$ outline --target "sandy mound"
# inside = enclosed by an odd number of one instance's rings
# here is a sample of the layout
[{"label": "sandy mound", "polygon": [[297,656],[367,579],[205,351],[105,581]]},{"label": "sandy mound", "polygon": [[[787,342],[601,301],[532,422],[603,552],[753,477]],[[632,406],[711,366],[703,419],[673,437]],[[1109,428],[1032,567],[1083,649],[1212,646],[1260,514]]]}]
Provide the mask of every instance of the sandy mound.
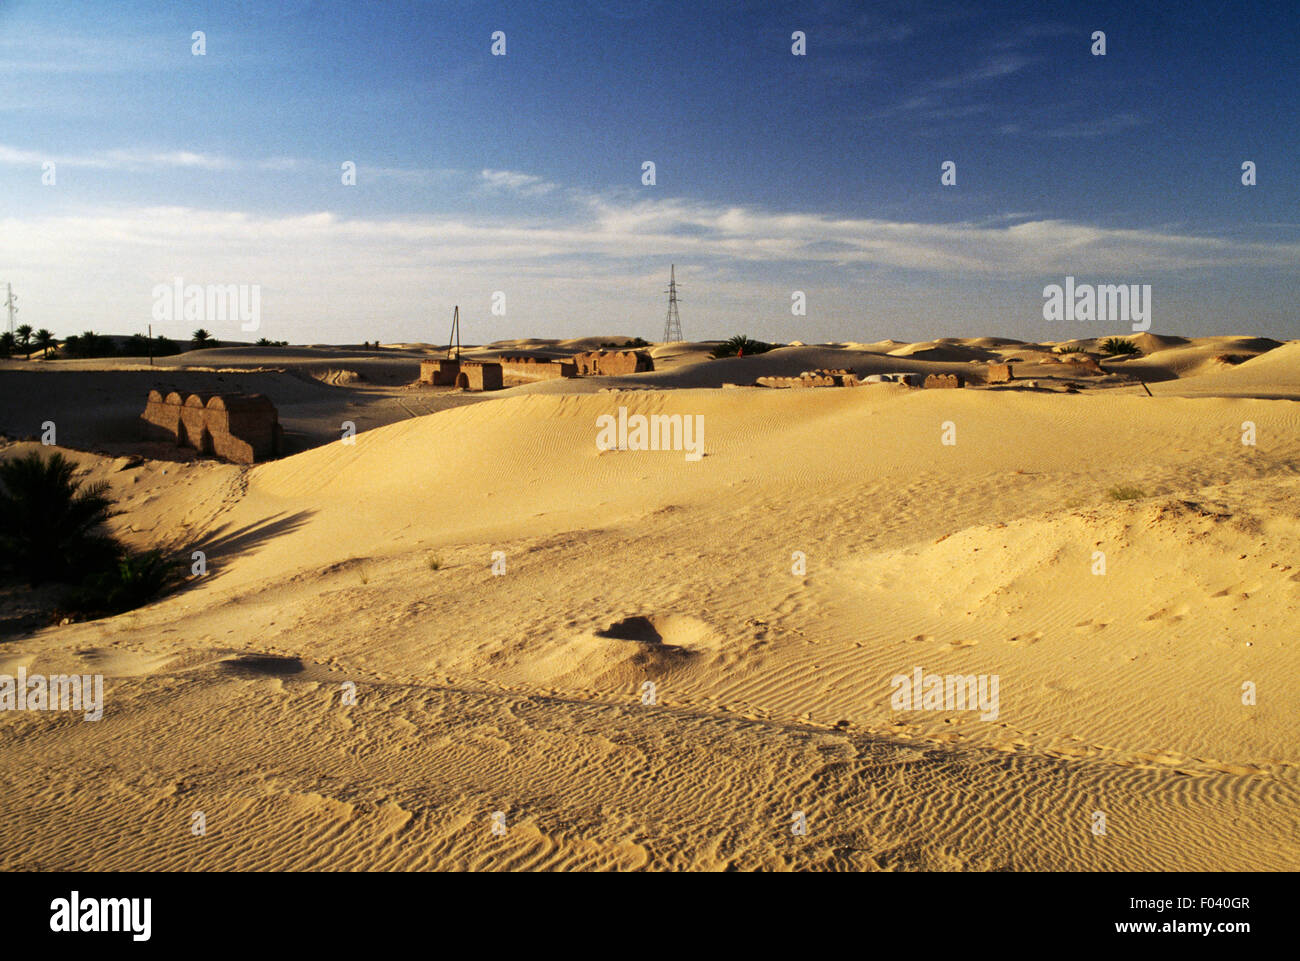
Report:
[{"label": "sandy mound", "polygon": [[[107,481],[124,512],[113,523],[134,543],[206,551],[210,574],[126,616],[31,631],[4,644],[0,667],[104,674],[104,721],[19,711],[1,714],[0,765],[13,772],[40,756],[42,778],[12,778],[1,797],[0,867],[60,869],[393,869],[1294,870],[1300,863],[1296,700],[1300,669],[1300,434],[1293,402],[1217,393],[1300,391],[1300,342],[1210,374],[1076,396],[988,390],[715,390],[683,386],[826,366],[945,365],[845,347],[791,347],[754,357],[684,363],[629,382],[684,389],[589,392],[516,389],[458,408],[410,417],[255,468],[77,455],[87,479]],[[704,452],[598,450],[597,417],[627,413],[703,418]],[[915,672],[999,680],[995,717],[952,703],[895,707],[895,685]],[[75,380],[1,373],[0,383],[27,417],[84,387]],[[372,388],[326,386],[308,376],[257,372],[333,418]],[[1210,340],[1167,346],[1140,361],[1178,363],[1187,351],[1233,352]],[[134,371],[99,371],[88,386],[135,392]],[[931,343],[927,349],[1037,353],[1037,346]],[[175,827],[205,810],[210,833],[200,844]],[[1104,808],[1115,835],[1099,841],[1088,829],[1093,811]],[[791,812],[806,813],[810,834],[791,842]],[[507,835],[490,834],[494,811],[508,814]],[[1245,420],[1257,426],[1256,446],[1240,443]],[[46,394],[28,408],[21,388]]]}]

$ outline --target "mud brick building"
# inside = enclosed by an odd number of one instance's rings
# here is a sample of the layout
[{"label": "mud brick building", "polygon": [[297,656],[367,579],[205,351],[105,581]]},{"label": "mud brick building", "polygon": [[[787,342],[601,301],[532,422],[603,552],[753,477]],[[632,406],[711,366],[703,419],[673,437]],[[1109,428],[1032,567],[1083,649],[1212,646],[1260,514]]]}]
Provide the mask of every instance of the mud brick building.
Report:
[{"label": "mud brick building", "polygon": [[775,388],[853,387],[857,386],[859,382],[855,374],[847,369],[819,369],[802,373],[797,377],[780,377],[774,376],[757,378],[755,382],[756,386]]},{"label": "mud brick building", "polygon": [[1015,378],[1011,364],[1003,363],[989,363],[986,375],[986,382],[991,384],[1009,382]]},{"label": "mud brick building", "polygon": [[599,350],[580,353],[574,356],[578,375],[597,376],[609,376],[650,371],[654,370],[653,360],[649,354],[643,351],[627,350]]},{"label": "mud brick building", "polygon": [[278,422],[278,412],[268,398],[260,394],[183,393],[155,389],[150,391],[141,420],[145,437],[151,440],[169,442],[235,463],[249,464],[278,457],[283,451],[283,432]]}]

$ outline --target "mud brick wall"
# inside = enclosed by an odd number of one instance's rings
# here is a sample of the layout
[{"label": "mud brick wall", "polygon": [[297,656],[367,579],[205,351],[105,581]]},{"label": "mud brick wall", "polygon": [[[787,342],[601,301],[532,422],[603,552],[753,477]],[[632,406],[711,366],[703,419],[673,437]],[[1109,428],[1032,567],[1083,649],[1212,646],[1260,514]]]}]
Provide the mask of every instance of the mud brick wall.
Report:
[{"label": "mud brick wall", "polygon": [[857,378],[851,371],[840,369],[803,372],[799,377],[787,377],[767,376],[757,378],[755,382],[757,386],[776,388],[852,387],[858,384]]},{"label": "mud brick wall", "polygon": [[180,423],[182,399],[180,395],[174,391],[167,393],[156,389],[150,391],[144,413],[141,415],[143,436],[148,440],[176,442]]},{"label": "mud brick wall", "polygon": [[213,454],[235,463],[250,463],[270,459],[279,454],[282,446],[282,434],[276,409],[264,395],[218,395],[209,399],[206,406],[206,423]]},{"label": "mud brick wall", "polygon": [[512,356],[499,358],[503,376],[533,381],[577,377],[577,366],[573,361],[555,360],[543,358]]},{"label": "mud brick wall", "polygon": [[455,386],[460,369],[460,361],[447,359],[421,361],[420,370],[420,382],[440,386]]},{"label": "mud brick wall", "polygon": [[146,439],[164,440],[237,463],[251,463],[272,458],[281,454],[283,434],[275,407],[264,395],[190,394],[183,399],[180,393],[173,391],[164,396],[160,390],[151,390],[141,420]]},{"label": "mud brick wall", "polygon": [[496,390],[504,387],[502,365],[498,363],[463,362],[456,380],[456,386],[473,391]]},{"label": "mud brick wall", "polygon": [[647,352],[630,350],[620,351],[585,351],[574,357],[579,375],[591,375],[612,376],[654,370],[653,360]]}]

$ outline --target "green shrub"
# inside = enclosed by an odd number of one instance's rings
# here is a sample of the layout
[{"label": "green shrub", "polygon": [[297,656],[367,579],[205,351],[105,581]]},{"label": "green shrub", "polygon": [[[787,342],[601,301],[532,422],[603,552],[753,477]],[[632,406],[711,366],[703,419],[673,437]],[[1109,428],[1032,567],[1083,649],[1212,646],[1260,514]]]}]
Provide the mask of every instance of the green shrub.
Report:
[{"label": "green shrub", "polygon": [[1105,340],[1100,346],[1101,352],[1108,355],[1130,355],[1140,353],[1139,347],[1131,341],[1123,338],[1116,337],[1112,337]]},{"label": "green shrub", "polygon": [[70,597],[69,607],[77,612],[104,615],[116,614],[142,606],[182,582],[186,568],[184,559],[169,557],[157,549],[138,554],[125,554],[104,570],[89,575]]},{"label": "green shrub", "polygon": [[714,349],[710,354],[714,359],[742,355],[746,356],[768,352],[778,346],[759,341],[752,340],[745,335],[735,335]]},{"label": "green shrub", "polygon": [[0,463],[0,565],[10,574],[25,579],[32,587],[50,580],[73,582],[112,563],[123,551],[102,527],[115,512],[104,482],[83,487],[81,481],[72,478],[77,466],[57,452],[47,460],[35,451]]}]

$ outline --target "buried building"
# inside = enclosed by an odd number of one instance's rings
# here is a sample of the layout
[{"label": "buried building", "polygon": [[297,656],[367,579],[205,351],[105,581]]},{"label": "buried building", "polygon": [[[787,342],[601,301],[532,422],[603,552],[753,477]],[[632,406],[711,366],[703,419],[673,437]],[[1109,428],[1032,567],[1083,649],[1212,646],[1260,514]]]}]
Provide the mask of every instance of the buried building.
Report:
[{"label": "buried building", "polygon": [[922,387],[924,375],[913,372],[887,372],[889,373],[871,374],[862,379],[864,383],[900,383],[912,387]]},{"label": "buried building", "polygon": [[579,375],[600,376],[608,376],[653,371],[654,365],[652,357],[644,351],[630,350],[597,350],[576,354],[573,359]]},{"label": "buried building", "polygon": [[420,383],[474,390],[495,390],[503,388],[505,378],[527,382],[592,375],[613,375],[654,370],[653,361],[649,354],[639,351],[592,351],[578,354],[571,358],[507,355],[491,360],[438,359],[421,361]]},{"label": "buried building", "polygon": [[480,391],[502,389],[504,385],[502,367],[501,363],[460,360],[456,359],[421,361],[420,382],[440,386],[458,387],[465,390]]},{"label": "buried building", "polygon": [[456,386],[456,379],[460,371],[460,360],[441,359],[421,361],[419,382],[436,386]]},{"label": "buried building", "polygon": [[279,456],[283,447],[283,432],[278,422],[277,410],[266,396],[259,394],[182,393],[155,389],[150,391],[141,419],[146,439],[169,442],[235,463],[249,464]]},{"label": "buried building", "polygon": [[542,357],[521,355],[497,357],[505,377],[528,382],[561,378],[572,378],[577,376],[577,367],[572,359]]},{"label": "buried building", "polygon": [[847,369],[819,369],[803,372],[797,377],[766,376],[757,378],[755,382],[756,386],[775,388],[851,387],[857,386],[860,382],[854,372]]},{"label": "buried building", "polygon": [[986,383],[990,384],[1011,382],[1014,378],[1014,372],[1010,363],[989,363],[986,372]]}]

